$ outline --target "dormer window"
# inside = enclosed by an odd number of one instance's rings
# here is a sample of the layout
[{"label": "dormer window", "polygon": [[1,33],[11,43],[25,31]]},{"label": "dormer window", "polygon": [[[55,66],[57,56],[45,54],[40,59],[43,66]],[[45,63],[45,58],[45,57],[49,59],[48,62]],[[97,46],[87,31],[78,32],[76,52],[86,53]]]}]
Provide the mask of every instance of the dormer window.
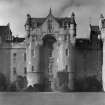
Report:
[{"label": "dormer window", "polygon": [[48,30],[51,34],[52,30],[52,20],[50,18],[48,21]]}]

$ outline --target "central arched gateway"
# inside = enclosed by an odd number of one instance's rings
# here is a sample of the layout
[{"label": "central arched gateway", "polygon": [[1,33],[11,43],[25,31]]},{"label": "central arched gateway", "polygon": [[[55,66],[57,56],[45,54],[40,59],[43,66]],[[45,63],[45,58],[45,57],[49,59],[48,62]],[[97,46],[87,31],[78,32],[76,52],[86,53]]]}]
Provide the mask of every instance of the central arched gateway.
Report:
[{"label": "central arched gateway", "polygon": [[40,69],[43,73],[44,74],[43,77],[43,81],[45,85],[45,89],[49,91],[50,88],[51,90],[51,82],[53,81],[52,77],[53,79],[52,67],[53,63],[53,59],[54,59],[52,55],[53,49],[54,49],[53,45],[56,41],[55,37],[52,35],[45,35],[42,39],[43,43],[40,48],[40,61],[39,65]]}]

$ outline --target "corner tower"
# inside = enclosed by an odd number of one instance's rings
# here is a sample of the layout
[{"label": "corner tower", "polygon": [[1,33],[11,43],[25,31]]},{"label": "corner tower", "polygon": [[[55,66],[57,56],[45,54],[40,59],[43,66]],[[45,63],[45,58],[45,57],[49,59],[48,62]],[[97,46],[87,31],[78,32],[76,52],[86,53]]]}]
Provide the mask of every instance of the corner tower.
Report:
[{"label": "corner tower", "polygon": [[103,91],[105,91],[105,19],[102,13],[100,16],[99,25],[99,27],[101,32],[101,36],[103,43],[103,59],[102,72],[102,81]]}]

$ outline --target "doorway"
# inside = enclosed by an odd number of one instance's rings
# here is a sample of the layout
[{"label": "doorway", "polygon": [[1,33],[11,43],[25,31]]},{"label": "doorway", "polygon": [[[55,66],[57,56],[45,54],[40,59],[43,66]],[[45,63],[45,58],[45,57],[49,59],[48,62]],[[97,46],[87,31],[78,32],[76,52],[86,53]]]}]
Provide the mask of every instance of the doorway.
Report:
[{"label": "doorway", "polygon": [[43,40],[43,44],[40,48],[40,61],[39,66],[42,73],[43,71],[43,82],[45,86],[45,90],[48,91],[52,90],[51,89],[51,85],[53,76],[52,70],[53,70],[52,66],[54,61],[54,58],[52,56],[52,52],[54,48],[53,49],[53,45],[56,41],[55,37],[51,35],[47,35],[45,36],[44,36],[42,40]]}]

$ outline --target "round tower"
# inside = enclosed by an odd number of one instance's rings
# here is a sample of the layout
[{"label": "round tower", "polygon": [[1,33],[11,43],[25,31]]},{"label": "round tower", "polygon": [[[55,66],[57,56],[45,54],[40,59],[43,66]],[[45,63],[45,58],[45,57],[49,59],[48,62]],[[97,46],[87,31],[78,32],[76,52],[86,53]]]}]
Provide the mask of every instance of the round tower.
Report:
[{"label": "round tower", "polygon": [[31,42],[30,42],[28,47],[27,50],[27,76],[28,86],[31,86],[29,85],[34,86],[36,84],[40,84],[40,80],[41,76],[40,78],[39,65],[39,48],[40,46],[36,44],[35,44],[33,48],[33,46]]},{"label": "round tower", "polygon": [[40,41],[35,37],[38,37],[34,35],[35,36],[34,38],[32,33],[33,28],[31,24],[31,17],[28,13],[27,18],[27,20],[25,26],[25,30],[27,31],[26,44],[26,48],[27,60],[26,64],[27,62],[27,79],[28,85],[26,86],[34,86],[36,84],[40,84],[41,83],[40,79],[41,81],[40,77],[41,79],[41,74],[42,74],[39,70],[39,55],[40,47],[42,43],[39,43],[42,41]]},{"label": "round tower", "polygon": [[72,92],[74,89],[74,77],[75,73],[74,69],[75,65],[75,44],[76,32],[76,28],[75,15],[76,14],[72,13],[71,18],[71,20],[69,30],[68,43],[69,54],[68,61],[68,65],[69,65],[68,69],[69,67],[68,72],[68,87]]},{"label": "round tower", "polygon": [[105,19],[102,13],[100,16],[99,25],[99,26],[101,33],[101,38],[103,42],[103,59],[102,72],[102,81],[103,91],[105,91]]}]

